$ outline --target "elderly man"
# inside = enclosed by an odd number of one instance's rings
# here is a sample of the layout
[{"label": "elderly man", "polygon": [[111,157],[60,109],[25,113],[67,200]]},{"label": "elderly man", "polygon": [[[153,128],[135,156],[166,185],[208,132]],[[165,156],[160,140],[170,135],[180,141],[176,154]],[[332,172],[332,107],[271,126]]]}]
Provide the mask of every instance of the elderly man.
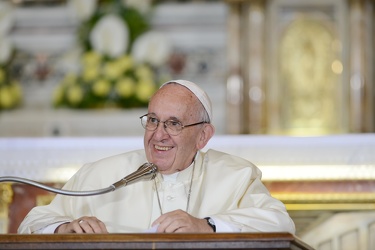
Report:
[{"label": "elderly man", "polygon": [[20,225],[19,233],[111,233],[164,232],[168,233],[175,232],[295,232],[294,224],[282,203],[271,196],[261,181],[261,171],[251,163],[241,158],[210,149],[206,152],[201,151],[213,135],[215,130],[212,124],[212,109],[210,100],[206,93],[194,83],[183,80],[176,80],[165,83],[154,95],[149,102],[148,113],[140,117],[142,125],[145,129],[144,140],[144,149],[113,156],[84,166],[65,184],[64,189],[75,190],[93,190],[106,187],[120,178],[134,172],[147,161],[156,165],[159,171],[153,180],[137,182],[117,191],[98,196],[76,197],[57,195],[50,205],[33,208]]}]

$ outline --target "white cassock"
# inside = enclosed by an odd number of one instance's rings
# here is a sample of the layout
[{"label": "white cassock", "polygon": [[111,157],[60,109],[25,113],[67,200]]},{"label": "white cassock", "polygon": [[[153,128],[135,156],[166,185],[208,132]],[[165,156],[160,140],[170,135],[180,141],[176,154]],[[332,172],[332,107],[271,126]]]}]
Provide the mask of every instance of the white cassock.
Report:
[{"label": "white cassock", "polygon": [[[80,197],[57,195],[49,205],[33,208],[25,218],[18,229],[18,233],[41,233],[47,226],[60,222],[69,222],[83,216],[94,216],[105,223],[109,233],[137,233],[144,232],[150,228],[153,221],[163,213],[179,209],[186,211],[188,200],[188,196],[191,184],[191,194],[187,213],[198,218],[211,217],[229,226],[239,232],[286,232],[295,233],[295,227],[282,202],[270,196],[269,192],[261,181],[261,170],[245,159],[213,150],[209,150],[205,152],[198,152],[192,165],[179,173],[175,179],[165,178],[160,174],[152,181],[140,181],[103,195]],[[135,171],[147,161],[144,150],[138,150],[103,159],[83,166],[65,185],[62,189],[82,191],[101,189],[107,187]],[[158,201],[157,190],[160,198],[160,207]],[[195,174],[192,179],[193,169]]]}]

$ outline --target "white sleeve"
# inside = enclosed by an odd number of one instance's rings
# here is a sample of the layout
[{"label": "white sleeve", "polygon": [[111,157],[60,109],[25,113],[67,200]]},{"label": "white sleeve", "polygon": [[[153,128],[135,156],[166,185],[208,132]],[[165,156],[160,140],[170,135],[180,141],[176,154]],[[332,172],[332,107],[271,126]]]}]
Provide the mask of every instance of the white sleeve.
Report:
[{"label": "white sleeve", "polygon": [[216,228],[216,232],[240,232],[240,229],[229,223],[214,217],[211,217],[211,218],[215,223]]},{"label": "white sleeve", "polygon": [[[63,224],[67,222],[57,222],[53,224],[51,224],[49,225],[42,229],[41,229],[39,233],[46,234],[54,234],[57,227],[61,225],[62,224]],[[36,233],[38,233],[37,231]]]}]

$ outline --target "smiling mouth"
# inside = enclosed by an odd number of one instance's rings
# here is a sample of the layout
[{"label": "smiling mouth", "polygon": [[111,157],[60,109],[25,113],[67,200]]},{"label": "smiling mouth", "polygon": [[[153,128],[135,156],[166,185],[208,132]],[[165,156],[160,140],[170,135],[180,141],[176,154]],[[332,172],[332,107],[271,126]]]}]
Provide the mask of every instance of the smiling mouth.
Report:
[{"label": "smiling mouth", "polygon": [[156,147],[154,148],[160,151],[167,151],[171,149],[172,149],[172,147],[162,146],[155,145],[154,147]]}]

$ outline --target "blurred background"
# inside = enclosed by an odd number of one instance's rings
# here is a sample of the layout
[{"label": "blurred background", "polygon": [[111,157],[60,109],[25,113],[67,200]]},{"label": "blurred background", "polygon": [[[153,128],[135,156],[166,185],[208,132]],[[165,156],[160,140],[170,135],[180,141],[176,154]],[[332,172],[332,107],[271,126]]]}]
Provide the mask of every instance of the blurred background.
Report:
[{"label": "blurred background", "polygon": [[[181,1],[123,0],[114,1],[84,0],[2,0],[0,7],[0,174],[22,176],[58,185],[66,181],[82,163],[142,146],[143,129],[138,118],[147,112],[147,100],[161,84],[171,79],[185,79],[198,83],[212,99],[217,141],[210,145],[245,157],[259,165],[264,174],[264,179],[272,194],[283,200],[296,222],[298,235],[318,249],[375,249],[375,184],[375,64],[374,0],[185,0]],[[14,232],[22,216],[13,214],[26,191],[19,185],[2,185],[2,233]],[[33,193],[29,206],[49,202],[49,196],[43,193]],[[295,173],[297,166],[299,174],[285,177],[283,173]]]},{"label": "blurred background", "polygon": [[320,135],[344,133],[365,133],[374,131],[374,51],[373,2],[336,0],[322,1],[173,1],[95,1],[16,0],[1,2],[1,29],[0,120],[0,136],[106,136],[143,135],[137,119],[144,111],[148,98],[162,82],[172,79],[186,79],[196,82],[210,94],[214,105],[214,120],[218,134],[257,134]]}]

